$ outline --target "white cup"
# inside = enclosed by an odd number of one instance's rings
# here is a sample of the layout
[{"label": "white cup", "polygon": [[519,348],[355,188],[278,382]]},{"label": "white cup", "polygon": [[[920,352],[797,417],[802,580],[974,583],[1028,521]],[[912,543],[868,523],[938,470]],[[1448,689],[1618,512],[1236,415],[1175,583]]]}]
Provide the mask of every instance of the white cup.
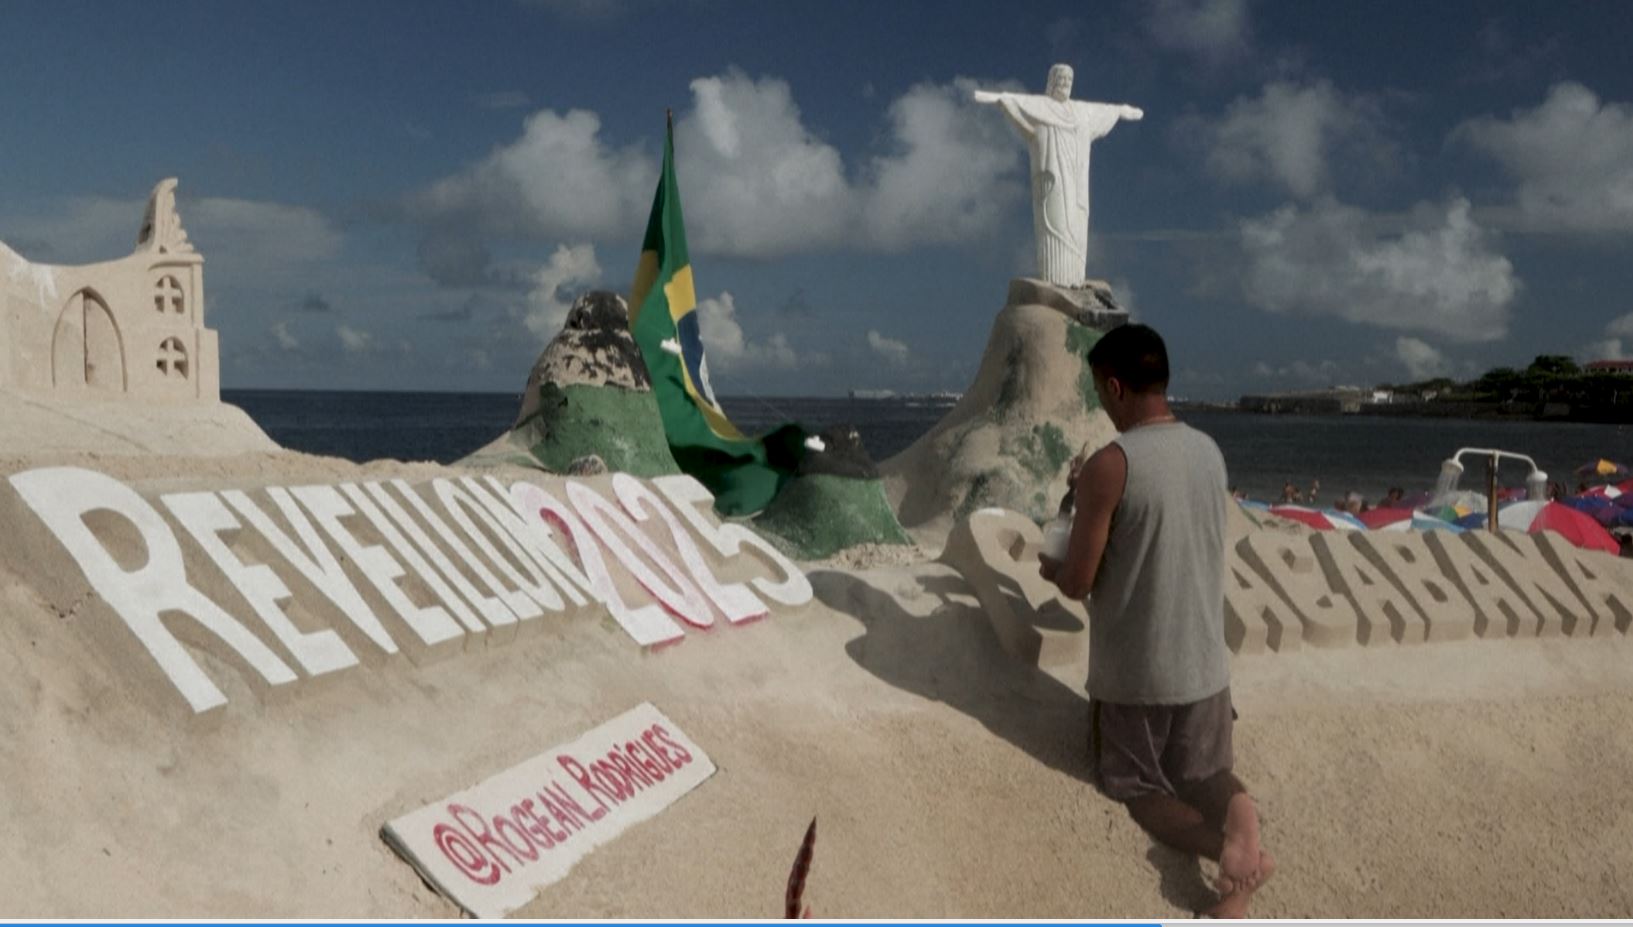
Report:
[{"label": "white cup", "polygon": [[1049,558],[1058,562],[1063,562],[1066,556],[1072,527],[1071,520],[1063,516],[1054,519],[1046,526],[1043,535],[1041,553]]}]

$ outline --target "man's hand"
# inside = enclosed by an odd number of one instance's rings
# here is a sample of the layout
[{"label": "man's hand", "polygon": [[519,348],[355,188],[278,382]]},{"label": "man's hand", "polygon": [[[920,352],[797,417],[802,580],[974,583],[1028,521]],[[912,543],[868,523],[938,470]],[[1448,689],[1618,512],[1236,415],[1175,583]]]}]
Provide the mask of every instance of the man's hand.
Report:
[{"label": "man's hand", "polygon": [[1002,93],[980,90],[973,91],[973,101],[979,103],[995,103],[999,101]]},{"label": "man's hand", "polygon": [[1049,582],[1053,583],[1061,565],[1060,561],[1055,560],[1041,553],[1039,554],[1040,568],[1039,573],[1042,578]]}]

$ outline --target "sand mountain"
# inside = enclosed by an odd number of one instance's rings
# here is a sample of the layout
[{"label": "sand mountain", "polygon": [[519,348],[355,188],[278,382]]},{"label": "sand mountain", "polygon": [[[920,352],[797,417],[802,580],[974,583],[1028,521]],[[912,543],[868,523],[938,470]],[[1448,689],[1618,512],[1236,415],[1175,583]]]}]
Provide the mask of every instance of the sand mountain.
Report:
[{"label": "sand mountain", "polygon": [[1067,464],[1082,447],[1099,448],[1115,434],[1109,420],[1099,408],[1086,356],[1102,334],[1129,318],[1105,283],[1093,281],[1072,290],[1025,278],[1012,281],[1005,307],[997,314],[975,379],[952,410],[936,426],[901,453],[879,465],[885,487],[903,525],[924,541],[946,535],[955,520],[984,507],[1002,507],[1042,520],[1052,516],[1065,489]]}]

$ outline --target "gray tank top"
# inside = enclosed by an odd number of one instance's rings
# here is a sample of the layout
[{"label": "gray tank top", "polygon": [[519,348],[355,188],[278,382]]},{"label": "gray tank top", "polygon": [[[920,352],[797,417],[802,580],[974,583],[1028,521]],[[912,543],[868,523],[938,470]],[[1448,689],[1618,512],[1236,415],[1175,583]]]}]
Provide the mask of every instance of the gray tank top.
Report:
[{"label": "gray tank top", "polygon": [[1090,696],[1103,701],[1130,704],[1186,704],[1221,692],[1229,683],[1228,651],[1224,639],[1223,604],[1224,557],[1228,487],[1223,457],[1212,438],[1180,422],[1137,427],[1115,439],[1127,457],[1127,481],[1111,522],[1109,539],[1090,597]]}]

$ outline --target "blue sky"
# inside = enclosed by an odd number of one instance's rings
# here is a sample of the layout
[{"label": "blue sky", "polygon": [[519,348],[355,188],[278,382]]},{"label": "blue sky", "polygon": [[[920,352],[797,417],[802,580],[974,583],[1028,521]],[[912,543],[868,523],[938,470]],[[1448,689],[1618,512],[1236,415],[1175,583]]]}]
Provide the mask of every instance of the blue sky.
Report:
[{"label": "blue sky", "polygon": [[655,182],[666,106],[677,116],[677,162],[714,384],[722,395],[824,395],[851,389],[961,390],[972,377],[1010,277],[1033,272],[1025,149],[995,110],[968,102],[973,87],[1040,90],[1051,62],[1074,66],[1076,98],[1140,105],[1147,115],[1094,144],[1090,275],[1110,280],[1138,316],[1169,338],[1177,394],[1198,397],[1472,373],[1551,352],[1590,358],[1633,356],[1633,72],[1621,63],[1633,37],[1633,4],[1169,0],[1148,3],[736,2],[732,0],[492,0],[480,3],[8,3],[0,7],[0,239],[31,260],[71,265],[128,253],[153,183],[177,175],[181,218],[206,260],[207,323],[221,332],[224,386],[517,391],[577,291],[627,288]]}]

